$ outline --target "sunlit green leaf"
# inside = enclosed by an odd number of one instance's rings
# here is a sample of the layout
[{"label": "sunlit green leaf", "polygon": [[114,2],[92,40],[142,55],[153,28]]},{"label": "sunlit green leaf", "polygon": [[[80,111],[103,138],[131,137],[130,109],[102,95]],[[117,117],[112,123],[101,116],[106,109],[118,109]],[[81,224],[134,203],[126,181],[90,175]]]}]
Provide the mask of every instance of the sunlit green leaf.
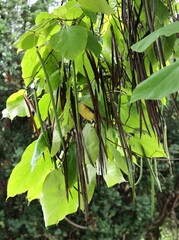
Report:
[{"label": "sunlit green leaf", "polygon": [[161,99],[166,96],[179,90],[179,83],[178,79],[179,73],[179,63],[178,61],[174,63],[173,63],[166,67],[158,71],[151,75],[151,76],[141,83],[135,88],[133,93],[131,97],[131,102],[138,101],[136,100],[143,99]]},{"label": "sunlit green leaf", "polygon": [[23,89],[22,89],[15,93],[14,93],[7,99],[6,104],[6,110],[4,112],[4,117],[7,117],[11,119],[12,120],[17,116],[22,117],[29,116],[29,111],[24,99],[24,95],[26,95],[26,91]]},{"label": "sunlit green leaf", "polygon": [[[24,56],[21,63],[22,71],[22,76],[24,80],[26,86],[28,86],[34,78],[37,71],[40,67],[40,64],[38,59],[37,56],[36,52],[36,48],[32,48],[34,49],[29,49],[29,50],[25,52]],[[41,49],[41,54],[46,50],[43,47],[43,52]]]},{"label": "sunlit green leaf", "polygon": [[36,165],[37,160],[39,159],[44,152],[47,147],[46,144],[43,134],[41,134],[37,140],[36,142],[34,151],[31,162],[31,170],[33,171]]},{"label": "sunlit green leaf", "polygon": [[32,48],[35,46],[36,46],[37,40],[38,42],[38,36],[34,34],[36,33],[32,32],[28,31],[30,32],[26,32],[24,35],[23,34],[20,38],[14,45],[14,47],[25,50]]},{"label": "sunlit green leaf", "polygon": [[[51,101],[50,96],[49,92],[48,94],[47,92],[46,95],[45,93],[39,101],[38,104],[41,117],[41,118],[43,122],[46,118],[47,119],[49,109]],[[35,123],[36,121],[37,128],[40,128],[40,124],[36,113],[34,116]]]},{"label": "sunlit green leaf", "polygon": [[41,192],[43,184],[48,173],[53,169],[54,169],[52,161],[49,150],[48,151],[47,147],[43,154],[38,160],[36,164],[35,168],[33,172],[34,175],[28,177],[32,179],[32,183],[28,190],[27,195],[28,202],[29,201],[31,201],[35,199],[39,199],[40,197]]},{"label": "sunlit green leaf", "polygon": [[61,53],[61,55],[68,59],[74,59],[85,49],[87,42],[88,35],[87,31],[88,30],[84,28],[79,26],[72,26],[65,29],[60,30],[60,31],[52,36],[50,40],[51,45],[54,50]]},{"label": "sunlit green leaf", "polygon": [[47,150],[44,154],[44,157],[42,156],[39,158],[36,164],[35,168],[33,172],[31,170],[31,161],[34,153],[36,142],[35,140],[34,142],[29,145],[24,152],[20,161],[13,170],[10,176],[7,189],[7,197],[13,197],[18,194],[25,193],[23,192],[29,191],[28,196],[29,201],[40,197],[40,193],[42,188],[42,185],[44,181],[46,176],[50,171],[53,168],[51,159],[49,154]]},{"label": "sunlit green leaf", "polygon": [[80,4],[81,8],[85,8],[83,9],[95,12],[103,13],[107,15],[114,14],[114,12],[112,8],[107,4],[106,0],[97,0],[99,1],[93,0],[88,0],[90,1],[82,0],[78,0],[78,1]]},{"label": "sunlit green leaf", "polygon": [[53,14],[57,15],[55,16],[59,18],[64,18],[65,14],[66,14],[67,10],[65,6],[61,6],[57,8],[56,7],[53,11]]},{"label": "sunlit green leaf", "polygon": [[[58,129],[57,125],[55,123],[55,126],[53,132],[52,142],[51,153],[52,158],[60,149],[61,144],[61,140]],[[62,126],[61,125],[62,135],[65,136],[66,136],[67,133],[70,132],[70,131],[72,127],[71,122],[69,122],[69,124]]]},{"label": "sunlit green leaf", "polygon": [[104,178],[106,183],[108,187],[111,187],[115,185],[115,184],[119,184],[123,182],[125,182],[125,180],[119,168],[115,162],[109,160],[109,162],[108,160],[106,164],[107,166],[107,171],[104,175]]},{"label": "sunlit green leaf", "polygon": [[68,19],[76,19],[80,17],[83,13],[83,12],[80,7],[78,2],[77,1],[71,0],[72,1],[68,1],[65,5],[66,11],[67,9],[65,16]]},{"label": "sunlit green leaf", "polygon": [[51,156],[53,157],[60,149],[61,144],[61,140],[57,127],[55,127],[53,131],[52,143],[51,152]]},{"label": "sunlit green leaf", "polygon": [[47,12],[40,12],[37,16],[35,20],[36,25],[37,25],[42,22],[45,22],[42,20],[50,19],[54,19],[52,18],[58,17],[56,15],[52,13],[50,14]]},{"label": "sunlit green leaf", "polygon": [[146,133],[146,134],[143,133],[141,137],[140,134],[135,134],[135,136],[130,138],[129,141],[129,143],[131,147],[132,151],[142,156],[150,158],[161,157],[166,157],[166,155],[162,146],[159,142],[157,138],[153,135],[151,136]]},{"label": "sunlit green leaf", "polygon": [[54,170],[50,173],[48,175],[44,183],[41,196],[40,198],[40,202],[42,206],[43,213],[44,215],[45,225],[48,226],[55,224],[64,219],[65,216],[76,211],[78,207],[78,193],[76,189],[72,188],[70,189],[69,200],[67,200],[66,195],[65,184],[64,177],[61,171],[61,169],[57,170]]}]

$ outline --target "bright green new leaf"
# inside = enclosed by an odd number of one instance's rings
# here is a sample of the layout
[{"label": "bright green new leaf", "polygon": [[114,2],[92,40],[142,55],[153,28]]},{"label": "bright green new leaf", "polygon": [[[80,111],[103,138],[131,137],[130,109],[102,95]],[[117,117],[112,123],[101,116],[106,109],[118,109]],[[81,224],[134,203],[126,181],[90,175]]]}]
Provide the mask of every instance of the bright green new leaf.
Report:
[{"label": "bright green new leaf", "polygon": [[[47,93],[46,94],[45,93],[39,101],[38,104],[41,117],[42,121],[45,121],[47,119],[49,107],[51,102],[50,95],[51,94]],[[36,113],[34,116],[35,123],[36,121],[37,128],[40,128],[40,124]]]},{"label": "bright green new leaf", "polygon": [[83,13],[82,9],[80,7],[78,2],[73,0],[70,0],[72,1],[68,1],[65,5],[66,11],[65,17],[68,19],[76,19],[80,17]]},{"label": "bright green new leaf", "polygon": [[123,176],[120,170],[115,162],[113,161],[108,160],[106,164],[107,166],[107,172],[108,173],[104,174],[104,178],[106,183],[108,187],[111,187],[115,185],[115,184],[119,184],[126,181]]},{"label": "bright green new leaf", "polygon": [[61,55],[67,59],[72,60],[76,58],[86,47],[88,36],[88,34],[87,29],[80,26],[70,26],[70,27],[60,30],[59,32],[55,34],[51,37],[50,42],[52,47],[55,51],[60,52]]},{"label": "bright green new leaf", "polygon": [[107,4],[106,0],[97,0],[99,1],[93,0],[87,0],[89,1],[83,0],[78,0],[78,1],[80,4],[81,8],[87,10],[95,12],[103,13],[107,15],[109,15],[114,14],[114,10]]},{"label": "bright green new leaf", "polygon": [[40,199],[40,203],[41,203],[44,216],[45,224],[47,226],[53,225],[64,219],[66,215],[70,214],[77,211],[78,205],[78,192],[75,188],[70,188],[69,200],[67,200],[66,195],[65,184],[64,177],[61,171],[61,169],[57,170],[54,170],[50,173],[47,176],[43,186],[42,193]]},{"label": "bright green new leaf", "polygon": [[37,25],[42,22],[45,22],[42,20],[50,19],[48,20],[53,19],[57,17],[56,15],[52,13],[50,14],[47,12],[40,12],[37,16],[35,20],[36,25]]},{"label": "bright green new leaf", "polygon": [[141,137],[140,138],[140,134],[135,134],[133,138],[132,136],[129,140],[129,143],[131,147],[132,151],[142,156],[150,158],[162,157],[166,157],[166,155],[162,146],[158,141],[158,140],[154,135],[150,136],[151,135],[145,134],[143,133]]},{"label": "bright green new leaf", "polygon": [[[89,155],[91,161],[95,164],[96,160],[97,161],[99,153],[99,140],[95,130],[93,126],[92,125],[87,123],[83,129],[83,131],[82,131],[86,147],[87,151],[85,154],[86,158],[86,160],[88,160],[89,162],[88,156]],[[88,154],[87,153],[88,151]]]},{"label": "bright green new leaf", "polygon": [[53,133],[52,144],[51,151],[51,155],[52,157],[60,150],[61,142],[60,136],[58,131],[57,128],[58,127],[55,127]]},{"label": "bright green new leaf", "polygon": [[38,40],[38,36],[34,34],[36,33],[32,32],[28,31],[30,32],[27,32],[21,36],[19,40],[14,44],[14,48],[15,47],[19,49],[27,50],[33,48],[35,45],[36,47],[36,44]]},{"label": "bright green new leaf", "polygon": [[64,18],[65,15],[67,10],[66,10],[65,6],[61,6],[57,8],[56,7],[53,11],[53,14],[57,15],[55,16],[59,18]]},{"label": "bright green new leaf", "polygon": [[41,134],[37,140],[36,142],[34,151],[31,162],[31,170],[33,171],[36,165],[37,160],[41,157],[47,147],[46,144],[43,134]]},{"label": "bright green new leaf", "polygon": [[133,51],[139,52],[143,52],[144,51],[155,41],[161,36],[168,36],[166,37],[173,35],[171,34],[175,34],[179,32],[179,22],[175,22],[161,28],[153,32],[135,44],[131,47]]},{"label": "bright green new leaf", "polygon": [[[21,63],[22,71],[22,76],[24,80],[25,85],[28,86],[34,78],[36,73],[40,68],[40,64],[36,53],[36,49],[35,47],[32,49],[30,49],[26,51],[24,55]],[[45,52],[45,48],[44,48],[40,50],[41,54]]]},{"label": "bright green new leaf", "polygon": [[24,95],[26,95],[26,91],[23,89],[22,89],[15,93],[14,93],[7,99],[6,104],[6,108],[4,112],[4,117],[7,117],[11,119],[12,120],[17,116],[22,117],[29,116],[29,111],[24,99]]},{"label": "bright green new leaf", "polygon": [[12,197],[13,197],[18,194],[25,193],[23,192],[29,191],[28,196],[29,201],[40,197],[40,193],[42,188],[42,185],[44,181],[46,176],[50,171],[53,168],[51,159],[48,150],[44,153],[44,157],[42,156],[39,158],[36,164],[35,168],[33,172],[31,170],[31,162],[34,152],[36,144],[36,141],[35,141],[29,145],[26,149],[23,154],[20,162],[16,165],[11,174],[10,177],[8,184],[7,191],[7,198]]},{"label": "bright green new leaf", "polygon": [[179,73],[179,63],[178,61],[174,63],[173,63],[166,67],[158,71],[151,75],[151,76],[141,83],[135,88],[131,97],[131,102],[134,102],[140,99],[161,99],[166,96],[179,90],[179,83],[178,79]]},{"label": "bright green new leaf", "polygon": [[33,172],[32,179],[32,183],[28,190],[27,194],[27,198],[29,202],[35,199],[39,199],[40,197],[41,192],[43,184],[48,173],[53,169],[54,169],[52,162],[52,161],[49,150],[48,151],[47,147],[43,154],[38,160],[36,164],[35,168]]},{"label": "bright green new leaf", "polygon": [[43,121],[47,118],[48,114],[49,107],[51,102],[50,94],[48,93],[46,94],[44,94],[41,99],[40,99],[38,103],[39,107],[39,112],[40,110],[41,117]]}]

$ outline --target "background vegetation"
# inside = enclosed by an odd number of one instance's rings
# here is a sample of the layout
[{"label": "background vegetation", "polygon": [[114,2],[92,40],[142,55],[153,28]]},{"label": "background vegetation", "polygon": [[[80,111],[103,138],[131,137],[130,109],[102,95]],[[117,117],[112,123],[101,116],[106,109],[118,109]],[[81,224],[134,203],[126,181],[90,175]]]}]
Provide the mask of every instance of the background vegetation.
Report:
[{"label": "background vegetation", "polygon": [[[9,120],[5,119],[0,123],[0,153],[0,239],[69,239],[112,239],[130,239],[134,240],[143,239],[152,239],[151,236],[158,240],[161,235],[161,239],[168,240],[178,240],[178,228],[179,210],[178,205],[179,185],[178,187],[179,170],[177,161],[173,162],[173,172],[175,177],[172,177],[169,172],[168,164],[165,162],[159,162],[159,169],[163,192],[162,193],[156,192],[155,199],[155,212],[152,216],[151,209],[151,198],[149,173],[146,167],[144,177],[137,188],[137,196],[136,204],[133,206],[131,191],[126,185],[122,184],[113,188],[108,188],[103,184],[99,185],[96,189],[94,198],[90,206],[90,219],[86,230],[81,230],[64,221],[56,226],[45,229],[41,210],[36,201],[27,206],[27,201],[23,195],[17,198],[10,199],[6,203],[6,188],[8,179],[13,167],[17,164],[24,149],[30,142],[32,137],[31,124],[27,119],[16,118],[12,124]],[[27,5],[27,1],[0,1],[0,13],[1,17],[0,26],[1,39],[0,48],[0,67],[1,77],[0,94],[1,98],[0,105],[0,110],[4,109],[6,100],[9,95],[17,90],[23,84],[21,80],[20,62],[21,58],[11,46],[16,38],[33,24],[35,16],[39,11],[46,10],[52,2],[38,1],[36,5],[31,6]],[[168,135],[169,139],[169,147],[172,159],[179,159],[178,144],[179,146],[178,133],[179,125],[172,110],[173,105],[171,100],[171,109],[165,114],[171,116],[173,113],[173,119],[170,118],[169,123]],[[80,225],[85,225],[83,217],[80,213],[70,216],[71,220]]]}]

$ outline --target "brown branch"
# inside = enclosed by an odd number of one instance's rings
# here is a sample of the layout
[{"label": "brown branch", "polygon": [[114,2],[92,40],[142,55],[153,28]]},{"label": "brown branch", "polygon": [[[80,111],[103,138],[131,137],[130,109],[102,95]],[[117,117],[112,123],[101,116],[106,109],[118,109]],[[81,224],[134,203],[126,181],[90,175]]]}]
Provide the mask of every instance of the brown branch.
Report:
[{"label": "brown branch", "polygon": [[68,223],[77,228],[84,230],[88,229],[87,228],[86,226],[83,226],[75,223],[68,218],[66,216],[65,219]]}]

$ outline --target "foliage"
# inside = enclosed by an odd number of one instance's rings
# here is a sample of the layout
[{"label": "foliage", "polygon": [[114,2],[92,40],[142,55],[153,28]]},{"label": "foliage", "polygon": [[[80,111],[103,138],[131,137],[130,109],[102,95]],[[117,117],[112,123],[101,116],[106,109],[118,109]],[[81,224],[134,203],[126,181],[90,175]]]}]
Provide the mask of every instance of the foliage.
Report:
[{"label": "foliage", "polygon": [[[155,99],[159,100],[178,89],[176,83],[170,88],[164,88],[168,79],[162,77],[168,73],[175,79],[178,71],[178,63],[172,63],[173,59],[172,53],[175,46],[176,37],[171,35],[177,32],[172,30],[174,23],[169,24],[169,15],[165,14],[165,22],[162,11],[166,13],[166,5],[161,1],[156,10],[156,18],[150,20],[148,13],[151,7],[147,2],[134,1],[131,5],[123,1],[109,1],[110,6],[103,0],[94,5],[92,1],[76,1],[72,0],[56,9],[50,14],[42,12],[36,17],[36,25],[22,35],[14,45],[20,51],[25,51],[21,65],[25,88],[15,93],[8,98],[6,108],[3,112],[3,116],[13,119],[17,116],[30,116],[33,126],[35,139],[26,149],[22,156],[21,161],[13,170],[8,185],[8,198],[27,191],[27,197],[29,201],[39,199],[42,206],[46,226],[56,224],[67,215],[76,211],[78,207],[88,215],[88,204],[92,198],[96,183],[96,173],[98,178],[102,175],[108,187],[127,181],[132,188],[134,199],[136,194],[135,187],[138,175],[142,176],[142,166],[138,165],[139,159],[143,157],[147,161],[152,183],[152,196],[154,197],[154,183],[160,187],[157,169],[157,158],[169,158],[163,126],[162,105],[165,101],[135,101],[141,99]],[[171,39],[162,36],[168,28],[167,36],[173,37],[172,46],[166,52],[162,50]],[[136,45],[132,45],[146,34],[148,34],[148,30],[152,33]],[[140,45],[147,42],[150,48],[146,50]],[[161,83],[160,87],[156,89],[156,81]],[[149,93],[147,86],[152,90],[152,97]],[[156,46],[150,46],[156,39]],[[166,25],[161,29],[161,22]],[[150,76],[145,82],[146,76]],[[146,51],[142,54],[137,52]]]}]

